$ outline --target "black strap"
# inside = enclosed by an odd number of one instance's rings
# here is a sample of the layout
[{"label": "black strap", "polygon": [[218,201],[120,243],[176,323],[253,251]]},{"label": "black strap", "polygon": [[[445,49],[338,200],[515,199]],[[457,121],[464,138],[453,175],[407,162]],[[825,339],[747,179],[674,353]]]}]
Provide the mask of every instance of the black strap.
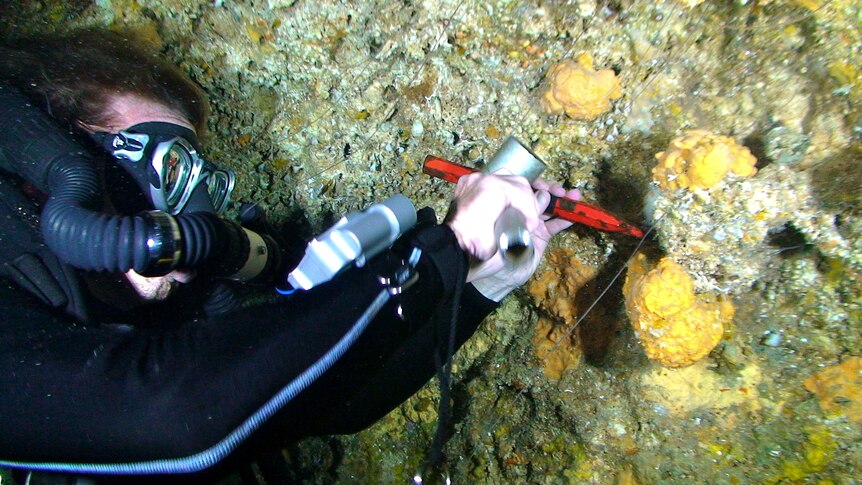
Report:
[{"label": "black strap", "polygon": [[26,253],[5,264],[4,270],[9,279],[39,298],[45,303],[53,307],[65,306],[68,300],[65,292],[43,261],[33,253]]},{"label": "black strap", "polygon": [[440,323],[448,324],[448,333],[445,345],[445,355],[441,359],[440,352],[442,345],[436,346],[434,356],[439,384],[440,398],[438,405],[438,419],[434,437],[428,459],[429,466],[436,469],[442,465],[445,459],[443,448],[448,438],[448,428],[451,418],[451,392],[452,362],[455,351],[459,310],[464,288],[466,276],[462,269],[459,270],[452,297],[448,304],[438,309],[434,317],[437,328],[441,328]]},{"label": "black strap", "polygon": [[[441,472],[449,474],[440,467],[445,465],[444,446],[449,436],[449,428],[451,420],[451,389],[452,361],[456,348],[459,314],[463,294],[466,284],[466,255],[464,264],[459,265],[454,280],[443,282],[445,289],[451,296],[442,306],[438,307],[432,318],[435,331],[435,339],[433,355],[439,387],[440,396],[437,425],[429,453],[418,474]],[[418,221],[413,231],[436,224],[436,215],[431,208],[425,207],[417,212]],[[447,242],[442,232],[431,235],[425,234],[421,238],[426,248],[432,253]]]},{"label": "black strap", "polygon": [[0,174],[0,217],[4,221],[0,229],[0,275],[23,288],[51,307],[64,309],[68,313],[81,320],[87,320],[88,314],[81,280],[74,269],[61,261],[43,243],[38,225],[39,212],[37,206],[19,190],[18,183],[10,177]]}]

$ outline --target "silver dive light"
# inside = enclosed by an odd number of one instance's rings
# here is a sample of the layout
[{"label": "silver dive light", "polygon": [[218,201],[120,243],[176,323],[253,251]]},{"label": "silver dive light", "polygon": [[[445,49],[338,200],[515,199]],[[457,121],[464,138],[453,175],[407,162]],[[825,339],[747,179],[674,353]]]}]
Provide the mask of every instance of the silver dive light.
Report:
[{"label": "silver dive light", "polygon": [[288,276],[287,281],[293,288],[306,290],[330,280],[344,268],[354,262],[360,268],[369,260],[393,244],[398,237],[416,224],[417,218],[415,207],[408,198],[399,193],[382,202],[373,204],[363,211],[350,213],[343,217],[334,225],[309,243],[304,256],[300,263]]}]

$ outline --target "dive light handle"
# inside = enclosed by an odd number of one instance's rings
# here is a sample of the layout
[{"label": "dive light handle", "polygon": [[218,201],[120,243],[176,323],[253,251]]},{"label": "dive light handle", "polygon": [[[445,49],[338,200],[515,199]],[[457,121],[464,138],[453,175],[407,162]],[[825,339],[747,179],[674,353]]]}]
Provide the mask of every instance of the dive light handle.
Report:
[{"label": "dive light handle", "polygon": [[[507,207],[499,216],[494,227],[498,250],[507,264],[516,265],[532,257],[534,251],[532,237],[527,229],[524,215],[512,207]],[[531,151],[515,138],[510,136],[493,156],[481,172],[501,175],[511,175],[525,177],[531,183],[535,181],[545,169],[546,165]],[[474,172],[475,170],[438,158],[429,156],[425,161],[423,169],[425,173],[455,184],[461,176]]]},{"label": "dive light handle", "polygon": [[519,211],[512,207],[508,207],[501,214],[495,223],[494,228],[498,249],[506,262],[513,265],[518,265],[532,257],[534,253],[534,249],[532,237],[526,227],[526,221],[524,215]]},{"label": "dive light handle", "polygon": [[[518,266],[523,262],[532,259],[535,250],[531,234],[527,231],[525,216],[513,207],[507,207],[501,214],[495,222],[495,238],[497,242],[498,250],[506,263],[511,266]],[[509,175],[525,177],[531,184],[545,171],[546,166],[536,155],[513,136],[509,136],[503,144],[491,158],[482,171],[499,175]]]},{"label": "dive light handle", "polygon": [[353,263],[362,268],[367,261],[391,246],[398,237],[415,225],[417,220],[416,209],[408,198],[399,193],[382,202],[373,204],[364,211],[349,213],[329,229],[309,242],[304,256],[297,267],[288,275],[287,281],[293,288],[306,290],[330,280],[343,269]]}]

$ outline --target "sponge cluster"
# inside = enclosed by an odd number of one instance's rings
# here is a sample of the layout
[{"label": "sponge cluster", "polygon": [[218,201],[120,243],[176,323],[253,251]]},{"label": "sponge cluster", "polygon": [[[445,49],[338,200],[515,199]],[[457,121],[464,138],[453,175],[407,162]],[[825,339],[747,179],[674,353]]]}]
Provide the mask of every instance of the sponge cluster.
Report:
[{"label": "sponge cluster", "polygon": [[637,254],[630,263],[623,291],[625,296],[627,313],[648,357],[670,367],[681,367],[690,365],[706,356],[721,340],[725,326],[733,320],[734,308],[730,301],[711,294],[696,294],[693,280],[681,265],[666,257],[653,266],[643,254]]}]

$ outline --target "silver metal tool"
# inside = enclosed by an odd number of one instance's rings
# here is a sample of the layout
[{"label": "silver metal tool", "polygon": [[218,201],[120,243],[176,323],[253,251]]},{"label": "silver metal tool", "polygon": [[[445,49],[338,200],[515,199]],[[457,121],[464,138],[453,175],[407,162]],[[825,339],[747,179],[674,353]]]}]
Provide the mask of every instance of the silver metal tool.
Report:
[{"label": "silver metal tool", "polygon": [[[507,264],[516,265],[532,257],[534,253],[534,247],[531,235],[527,229],[524,217],[518,210],[510,207],[502,213],[495,223],[495,235],[498,245],[498,249]],[[482,171],[499,175],[512,175],[526,177],[530,183],[535,181],[547,167],[531,150],[511,135],[495,154]]]}]

